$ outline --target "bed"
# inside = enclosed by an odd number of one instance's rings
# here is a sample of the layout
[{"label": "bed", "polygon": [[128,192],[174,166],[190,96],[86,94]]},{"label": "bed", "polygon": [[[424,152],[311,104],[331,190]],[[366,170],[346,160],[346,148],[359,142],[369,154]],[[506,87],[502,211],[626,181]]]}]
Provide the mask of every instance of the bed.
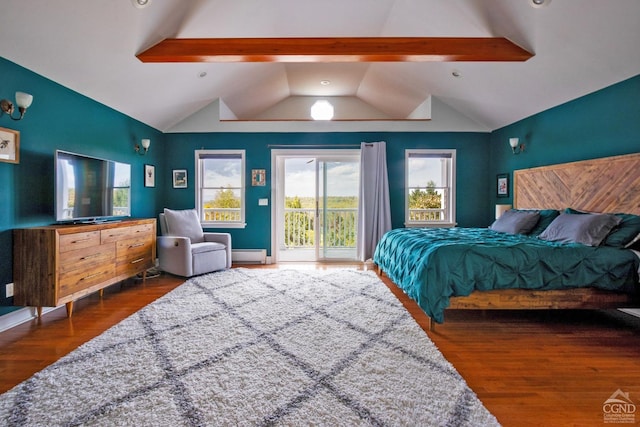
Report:
[{"label": "bed", "polygon": [[[412,228],[392,230],[381,239],[376,248],[374,260],[381,274],[385,274],[410,297],[437,323],[444,322],[444,309],[575,309],[640,307],[638,275],[640,252],[631,249],[637,248],[640,231],[640,153],[627,155],[514,171],[514,207],[512,215],[538,213],[535,223],[523,233],[492,228]],[[565,231],[567,221],[608,223],[597,230],[597,241],[582,241],[582,236],[554,240],[557,230]]]}]

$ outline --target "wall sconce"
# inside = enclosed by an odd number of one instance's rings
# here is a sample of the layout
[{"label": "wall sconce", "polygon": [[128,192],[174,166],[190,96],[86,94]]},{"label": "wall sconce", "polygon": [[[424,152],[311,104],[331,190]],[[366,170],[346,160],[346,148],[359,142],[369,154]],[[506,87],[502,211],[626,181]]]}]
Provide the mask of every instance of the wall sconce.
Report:
[{"label": "wall sconce", "polygon": [[150,146],[151,141],[150,140],[145,138],[146,139],[141,139],[140,145],[136,144],[134,148],[137,154],[141,155],[145,155],[147,152]]},{"label": "wall sconce", "polygon": [[512,149],[514,155],[515,154],[520,154],[520,153],[525,151],[525,145],[523,144],[519,144],[519,138],[509,138],[509,143]]},{"label": "wall sconce", "polygon": [[27,93],[21,92],[19,91],[15,93],[16,103],[18,106],[19,113],[19,117],[14,117],[13,114],[14,110],[14,106],[12,102],[6,99],[0,100],[0,110],[5,113],[13,120],[21,120],[23,117],[26,111],[30,106],[33,100],[33,96]]}]

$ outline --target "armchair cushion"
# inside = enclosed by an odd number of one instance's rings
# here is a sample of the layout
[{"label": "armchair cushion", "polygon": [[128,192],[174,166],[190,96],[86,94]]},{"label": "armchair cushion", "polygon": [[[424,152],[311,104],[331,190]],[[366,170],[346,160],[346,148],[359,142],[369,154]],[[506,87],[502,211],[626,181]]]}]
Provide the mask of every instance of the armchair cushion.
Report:
[{"label": "armchair cushion", "polygon": [[192,243],[200,243],[204,241],[204,233],[195,209],[183,210],[174,210],[165,208],[164,211],[168,235],[188,237]]},{"label": "armchair cushion", "polygon": [[226,246],[223,244],[215,242],[203,242],[201,243],[196,243],[191,245],[191,253],[195,255],[195,254],[213,251],[226,250]]}]

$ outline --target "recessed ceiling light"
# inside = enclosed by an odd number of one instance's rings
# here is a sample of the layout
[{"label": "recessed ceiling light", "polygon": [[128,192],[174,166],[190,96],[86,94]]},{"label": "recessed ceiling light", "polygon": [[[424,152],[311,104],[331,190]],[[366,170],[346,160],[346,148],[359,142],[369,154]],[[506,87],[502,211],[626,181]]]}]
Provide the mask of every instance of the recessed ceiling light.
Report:
[{"label": "recessed ceiling light", "polygon": [[326,86],[331,84],[330,80],[321,80],[320,83],[321,85]]},{"label": "recessed ceiling light", "polygon": [[141,9],[147,7],[151,2],[151,0],[131,0],[134,7]]},{"label": "recessed ceiling light", "polygon": [[530,2],[531,6],[535,8],[539,8],[547,6],[551,1],[552,0],[530,0]]}]

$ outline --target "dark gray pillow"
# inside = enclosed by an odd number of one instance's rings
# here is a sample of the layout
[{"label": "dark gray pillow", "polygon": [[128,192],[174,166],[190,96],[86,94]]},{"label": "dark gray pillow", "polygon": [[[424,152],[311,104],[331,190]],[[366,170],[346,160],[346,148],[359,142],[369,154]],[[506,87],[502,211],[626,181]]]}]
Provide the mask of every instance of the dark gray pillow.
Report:
[{"label": "dark gray pillow", "polygon": [[530,232],[538,222],[540,215],[538,211],[528,211],[508,210],[501,215],[489,228],[495,231],[513,234],[526,234]]},{"label": "dark gray pillow", "polygon": [[598,246],[604,240],[611,230],[619,224],[621,218],[614,215],[606,214],[573,214],[561,213],[538,237],[541,239],[549,241],[568,243],[580,243],[591,246]]}]

